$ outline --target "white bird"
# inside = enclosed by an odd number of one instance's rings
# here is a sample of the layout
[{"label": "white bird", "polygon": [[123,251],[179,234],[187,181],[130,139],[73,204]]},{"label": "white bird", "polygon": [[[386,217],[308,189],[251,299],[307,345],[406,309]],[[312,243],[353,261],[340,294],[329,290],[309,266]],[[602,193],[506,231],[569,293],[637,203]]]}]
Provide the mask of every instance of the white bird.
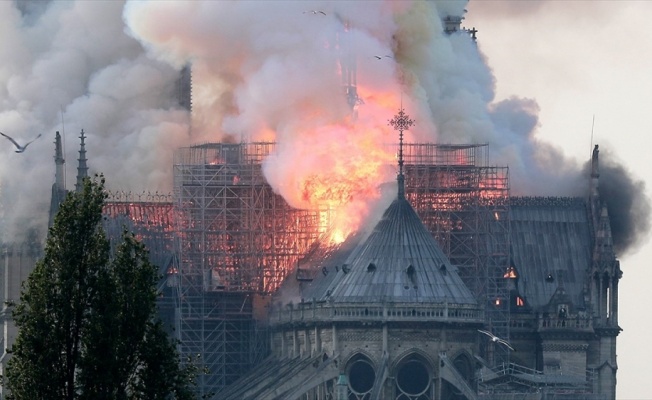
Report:
[{"label": "white bird", "polygon": [[41,133],[35,138],[24,145],[22,146],[17,143],[14,139],[7,135],[1,132],[0,131],[0,135],[1,135],[5,137],[9,140],[16,146],[17,150],[14,152],[19,153],[20,153],[24,152],[29,144],[30,144],[40,137],[41,137]]},{"label": "white bird", "polygon": [[513,351],[514,351],[514,348],[506,341],[496,336],[490,332],[483,330],[478,329],[478,332],[482,333],[490,337],[492,341],[504,345]]},{"label": "white bird", "polygon": [[309,11],[304,11],[304,13],[308,13],[308,12],[316,15],[317,14],[327,15],[324,11],[318,10],[313,10]]}]

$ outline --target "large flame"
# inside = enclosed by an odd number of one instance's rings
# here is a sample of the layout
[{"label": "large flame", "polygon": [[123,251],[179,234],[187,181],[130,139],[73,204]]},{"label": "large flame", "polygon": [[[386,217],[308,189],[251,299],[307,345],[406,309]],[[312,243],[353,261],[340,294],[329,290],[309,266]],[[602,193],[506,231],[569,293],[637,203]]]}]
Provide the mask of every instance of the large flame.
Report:
[{"label": "large flame", "polygon": [[279,152],[286,155],[290,151],[296,159],[292,166],[278,171],[283,164],[276,164],[274,155],[267,164],[267,170],[281,173],[267,176],[282,176],[283,182],[277,182],[281,188],[281,193],[292,206],[303,209],[326,210],[329,218],[328,240],[334,243],[341,243],[348,235],[357,230],[364,219],[368,215],[369,203],[380,197],[379,186],[391,179],[394,169],[390,167],[395,161],[394,156],[383,144],[392,138],[391,128],[384,126],[360,126],[353,121],[316,128],[303,136],[308,138],[289,148],[280,144]]}]

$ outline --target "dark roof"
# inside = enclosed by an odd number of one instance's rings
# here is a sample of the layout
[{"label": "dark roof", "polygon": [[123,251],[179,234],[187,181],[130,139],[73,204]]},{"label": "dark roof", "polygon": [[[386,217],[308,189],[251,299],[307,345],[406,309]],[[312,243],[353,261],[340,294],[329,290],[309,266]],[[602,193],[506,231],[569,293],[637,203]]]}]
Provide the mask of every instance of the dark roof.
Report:
[{"label": "dark roof", "polygon": [[336,360],[322,353],[311,357],[278,359],[274,357],[269,357],[256,366],[248,373],[216,394],[215,399],[226,400],[253,400],[260,399],[281,400],[297,398],[308,389],[313,388],[324,382],[337,377],[340,373]]},{"label": "dark roof", "polygon": [[403,198],[397,198],[388,208],[367,239],[360,243],[336,272],[331,268],[329,274],[335,273],[328,285],[317,285],[318,289],[307,298],[314,297],[319,300],[327,300],[335,302],[378,302],[441,303],[476,304],[476,300],[459,276],[457,272],[421,221],[407,200]]},{"label": "dark roof", "polygon": [[586,273],[591,263],[592,242],[588,212],[585,201],[580,198],[515,198],[511,205],[511,235],[512,261],[519,275],[518,288],[520,293],[531,307],[539,308],[547,305],[560,284],[576,307],[583,307],[583,290]]}]

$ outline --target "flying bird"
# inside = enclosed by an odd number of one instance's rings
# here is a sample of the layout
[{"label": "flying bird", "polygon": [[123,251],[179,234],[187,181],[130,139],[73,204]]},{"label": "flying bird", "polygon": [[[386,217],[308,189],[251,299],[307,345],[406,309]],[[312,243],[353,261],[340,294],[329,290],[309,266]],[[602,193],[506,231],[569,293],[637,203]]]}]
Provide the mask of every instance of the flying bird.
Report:
[{"label": "flying bird", "polygon": [[22,146],[15,141],[14,139],[7,135],[1,132],[0,133],[0,134],[9,140],[16,146],[17,150],[14,152],[19,153],[20,153],[24,152],[29,144],[30,144],[40,137],[41,137],[41,134],[38,134],[38,136],[24,145]]},{"label": "flying bird", "polygon": [[482,333],[490,337],[492,341],[504,345],[513,351],[514,351],[514,348],[506,341],[496,336],[490,332],[488,331],[478,329],[478,332]]},{"label": "flying bird", "polygon": [[313,10],[309,11],[304,11],[304,13],[308,13],[309,12],[316,15],[317,14],[327,15],[324,11],[318,10]]}]

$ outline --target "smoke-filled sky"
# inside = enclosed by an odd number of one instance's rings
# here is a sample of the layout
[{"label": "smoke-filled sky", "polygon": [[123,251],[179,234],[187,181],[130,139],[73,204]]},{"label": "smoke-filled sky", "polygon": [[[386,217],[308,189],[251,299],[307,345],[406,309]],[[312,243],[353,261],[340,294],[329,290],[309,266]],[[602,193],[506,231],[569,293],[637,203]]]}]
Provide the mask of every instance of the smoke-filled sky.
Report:
[{"label": "smoke-filled sky", "polygon": [[[582,195],[587,192],[584,166],[595,142],[601,145],[602,184],[612,212],[618,249],[623,256],[624,286],[647,271],[634,260],[646,252],[649,204],[643,176],[650,123],[643,119],[645,105],[651,105],[648,75],[652,50],[643,17],[652,11],[647,2],[628,2],[536,1],[342,1],[81,1],[57,2],[28,1],[0,3],[0,130],[23,143],[43,133],[23,154],[15,154],[9,141],[0,141],[0,187],[3,235],[11,238],[26,221],[44,222],[54,173],[52,141],[56,130],[63,132],[68,188],[74,185],[79,131],[85,129],[90,172],[104,172],[111,190],[171,192],[172,154],[177,147],[210,141],[278,140],[278,152],[264,164],[267,179],[293,206],[310,207],[316,200],[347,204],[342,218],[362,215],[367,201],[379,197],[375,186],[394,177],[394,171],[377,167],[395,159],[380,148],[382,143],[395,142],[396,134],[387,123],[401,105],[416,122],[406,139],[444,143],[489,143],[492,165],[509,166],[513,195]],[[193,67],[193,116],[178,106],[174,97],[179,70],[189,62]],[[479,28],[477,44],[465,34],[443,35],[441,16],[465,15],[464,26]],[[342,76],[349,66],[357,72],[357,118],[353,118],[342,88]],[[619,382],[633,379],[622,361]],[[618,390],[634,390],[633,381]],[[636,390],[622,397],[637,398]]]},{"label": "smoke-filled sky", "polygon": [[116,1],[22,2],[0,1],[0,131],[23,143],[43,133],[23,154],[16,154],[10,142],[3,140],[0,150],[0,181],[5,222],[3,232],[8,239],[17,234],[16,227],[25,225],[26,220],[41,226],[46,219],[51,186],[54,181],[54,139],[56,130],[64,133],[64,140],[68,188],[74,188],[80,131],[85,129],[91,172],[104,172],[112,187],[131,191],[156,190],[163,180],[170,177],[171,153],[168,149],[188,143],[189,119],[186,112],[176,109],[173,93],[177,71],[147,56],[138,42],[124,33],[125,27],[122,18],[124,3]]},{"label": "smoke-filled sky", "polygon": [[[386,123],[402,104],[417,124],[407,133],[407,139],[443,143],[489,143],[493,163],[509,166],[513,194],[552,195],[583,194],[580,166],[552,144],[538,139],[539,107],[536,100],[512,94],[496,98],[494,76],[475,43],[465,34],[444,35],[441,23],[442,16],[463,16],[467,1],[416,2],[230,1],[38,2],[1,2],[3,64],[0,70],[0,130],[22,142],[45,133],[25,154],[15,155],[7,141],[1,150],[8,161],[0,169],[7,230],[22,224],[15,216],[36,215],[47,197],[43,190],[52,183],[51,141],[56,130],[63,131],[68,183],[74,182],[78,131],[85,129],[91,171],[105,173],[110,189],[130,191],[171,191],[171,153],[181,145],[218,140],[278,141],[278,152],[264,165],[267,179],[294,207],[313,207],[316,203],[347,204],[340,215],[362,215],[368,201],[378,197],[376,186],[393,178],[393,170],[377,167],[395,161],[380,144],[396,141],[396,133]],[[179,69],[190,62],[193,68],[193,117],[175,105],[174,91]],[[346,69],[354,70],[358,98],[355,119],[341,90]]]}]

